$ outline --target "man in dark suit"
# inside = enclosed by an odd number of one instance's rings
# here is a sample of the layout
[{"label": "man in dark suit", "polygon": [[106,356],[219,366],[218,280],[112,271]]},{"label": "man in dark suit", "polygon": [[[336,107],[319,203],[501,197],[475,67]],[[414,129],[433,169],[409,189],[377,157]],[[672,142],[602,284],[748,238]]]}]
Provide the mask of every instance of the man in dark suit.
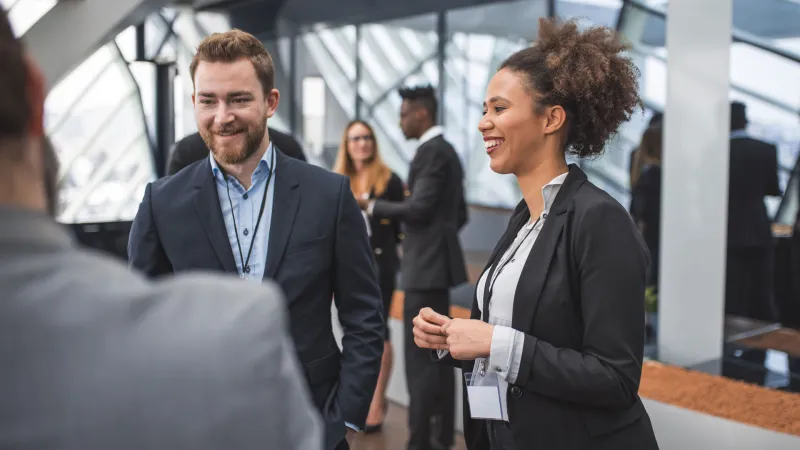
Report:
[{"label": "man in dark suit", "polygon": [[[209,149],[198,131],[189,135],[174,144],[171,150],[167,167],[167,175],[173,175],[185,167],[193,163],[209,157]],[[268,128],[268,133],[270,141],[284,153],[285,155],[306,162],[306,158],[300,145],[292,136],[278,131],[272,128]]]},{"label": "man in dark suit", "polygon": [[[449,289],[467,281],[465,262],[458,236],[459,229],[468,221],[463,190],[464,173],[458,156],[451,144],[444,139],[441,127],[436,126],[437,102],[434,89],[429,86],[399,90],[402,100],[400,116],[402,130],[407,139],[419,139],[419,146],[409,168],[407,199],[402,202],[359,200],[360,204],[370,215],[404,221],[406,235],[403,242],[402,285],[405,292],[404,310],[405,340],[405,365],[410,401],[409,409],[410,449],[419,450],[429,449],[432,437],[442,446],[449,447],[453,442],[454,398],[454,383],[453,370],[433,362],[429,353],[414,344],[412,320],[423,307],[430,307],[441,314],[448,315],[450,306]],[[432,418],[441,421],[437,436],[432,436],[431,423]]]},{"label": "man in dark suit", "polygon": [[746,109],[744,103],[732,102],[731,107],[731,127],[727,248],[726,297],[726,313],[766,321],[777,320],[773,296],[773,239],[770,219],[764,203],[764,196],[781,196],[778,178],[777,147],[748,136],[745,130],[747,125]]},{"label": "man in dark suit", "polygon": [[[211,156],[148,185],[130,233],[129,256],[131,265],[153,276],[198,269],[236,273],[243,279],[259,283],[266,279],[275,279],[286,294],[293,341],[314,400],[326,423],[326,449],[346,449],[352,430],[363,429],[377,380],[382,356],[384,328],[381,297],[365,224],[346,178],[285,156],[269,139],[265,123],[278,107],[279,92],[275,90],[271,56],[254,36],[235,30],[210,36],[200,44],[190,70],[195,90],[193,97],[199,132],[211,151]],[[331,303],[335,301],[344,333],[341,354],[332,331]]]}]

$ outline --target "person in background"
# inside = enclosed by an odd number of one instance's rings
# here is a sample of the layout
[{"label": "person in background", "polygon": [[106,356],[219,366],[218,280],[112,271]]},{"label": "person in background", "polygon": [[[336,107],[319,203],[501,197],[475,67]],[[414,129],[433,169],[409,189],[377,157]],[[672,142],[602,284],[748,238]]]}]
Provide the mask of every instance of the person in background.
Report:
[{"label": "person in background", "polygon": [[[266,124],[279,107],[280,93],[274,86],[274,70],[271,55],[257,38],[240,30],[212,34],[201,42],[189,70],[195,91],[193,97],[198,128],[212,154],[173,175],[148,184],[130,232],[129,257],[131,266],[153,277],[198,270],[208,270],[238,275],[240,282],[258,285],[267,280],[276,280],[286,295],[293,341],[314,401],[326,423],[325,450],[344,450],[364,426],[380,370],[385,330],[378,278],[364,220],[345,177],[284,155],[270,140]],[[335,303],[344,333],[341,352],[334,335],[331,298]]]},{"label": "person in background", "polygon": [[[402,202],[383,199],[358,199],[360,205],[370,216],[387,218],[403,222],[406,237],[403,241],[403,256],[401,264],[401,279],[404,292],[404,356],[409,395],[409,450],[425,450],[431,448],[431,440],[446,448],[452,445],[454,437],[454,376],[451,368],[435,364],[427,352],[414,346],[411,320],[422,307],[429,307],[441,314],[449,315],[450,303],[449,289],[467,281],[466,266],[458,235],[467,218],[463,187],[464,172],[458,155],[452,145],[444,138],[442,128],[436,124],[438,105],[434,89],[429,86],[399,89],[401,99],[400,126],[406,138],[418,140],[418,147],[409,168],[408,183],[409,195]],[[432,421],[437,421],[438,430],[431,427]]]},{"label": "person in background", "polygon": [[[345,129],[334,166],[332,171],[349,177],[350,186],[356,198],[369,199],[381,199],[398,202],[404,200],[404,186],[400,178],[382,161],[374,131],[370,125],[358,119],[348,124]],[[398,248],[403,237],[400,220],[374,216],[368,217],[371,243],[379,271],[379,276],[386,326],[383,357],[378,382],[364,429],[365,433],[377,432],[381,429],[387,407],[386,390],[392,369],[393,355],[389,332],[388,322],[392,298],[395,290],[399,263]]]},{"label": "person in background", "polygon": [[[640,147],[636,147],[629,155],[629,170],[630,174],[629,185],[630,189],[633,190],[638,181],[645,159],[644,157],[640,158]],[[652,116],[648,124],[648,128],[663,128],[663,113],[659,112],[655,112]]]},{"label": "person in background", "polygon": [[603,27],[579,28],[575,20],[560,24],[541,18],[536,44],[511,55],[492,78],[486,92],[483,117],[479,123],[493,172],[516,176],[523,196],[478,282],[471,319],[451,319],[426,307],[414,318],[416,343],[423,348],[436,350],[433,356],[462,368],[469,375],[468,394],[483,386],[484,398],[468,395],[464,402],[465,438],[469,450],[557,449],[562,450],[658,450],[658,446],[648,414],[638,394],[644,351],[644,304],[648,251],[630,215],[614,198],[591,183],[580,167],[566,163],[566,153],[579,157],[600,156],[608,140],[641,104],[637,89],[638,72],[632,60],[622,55],[626,48],[611,29]]},{"label": "person in background", "polygon": [[643,136],[639,151],[643,163],[640,176],[632,191],[631,206],[630,211],[644,239],[650,253],[650,265],[648,271],[648,286],[658,288],[659,262],[660,223],[661,201],[661,170],[662,148],[662,129],[659,125],[647,129]]},{"label": "person in background", "polygon": [[[210,151],[199,132],[188,135],[174,144],[169,153],[169,160],[167,166],[167,175],[173,175],[185,167],[199,161],[209,157]],[[268,128],[269,137],[272,143],[282,152],[287,156],[303,161],[307,161],[301,146],[290,134],[282,133],[272,128]]]},{"label": "person in background", "polygon": [[727,314],[765,321],[777,321],[777,311],[773,296],[774,292],[774,241],[772,233],[772,219],[769,215],[764,202],[766,196],[780,196],[777,150],[776,146],[756,139],[748,135],[746,129],[748,123],[745,104],[734,101],[730,107],[731,121],[729,183],[725,310]]},{"label": "person in background", "polygon": [[55,221],[58,163],[56,154],[44,135],[45,83],[41,73],[15,37],[5,11],[0,11],[0,248],[0,342],[0,384],[0,447],[24,450],[116,449],[121,450],[228,449],[251,450],[274,448],[297,450],[322,450],[323,428],[304,381],[287,329],[284,297],[272,282],[254,286],[211,274],[179,276],[152,283],[110,257],[80,248],[65,229]]}]

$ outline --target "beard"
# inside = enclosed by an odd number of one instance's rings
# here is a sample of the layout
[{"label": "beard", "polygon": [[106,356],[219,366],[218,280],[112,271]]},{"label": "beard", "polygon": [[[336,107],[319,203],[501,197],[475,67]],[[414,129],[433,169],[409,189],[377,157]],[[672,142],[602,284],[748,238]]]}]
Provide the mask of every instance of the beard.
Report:
[{"label": "beard", "polygon": [[[232,165],[239,164],[245,161],[259,150],[265,136],[266,128],[266,120],[260,122],[254,127],[245,127],[235,124],[219,128],[216,132],[209,129],[204,129],[199,133],[206,144],[217,161],[223,164]],[[228,145],[221,145],[217,143],[216,138],[218,134],[236,133],[245,132],[245,142],[241,145],[232,146]]]},{"label": "beard", "polygon": [[59,188],[59,180],[58,175],[60,166],[56,152],[49,138],[43,136],[42,141],[43,184],[44,184],[47,212],[50,216],[54,218],[60,213]]}]

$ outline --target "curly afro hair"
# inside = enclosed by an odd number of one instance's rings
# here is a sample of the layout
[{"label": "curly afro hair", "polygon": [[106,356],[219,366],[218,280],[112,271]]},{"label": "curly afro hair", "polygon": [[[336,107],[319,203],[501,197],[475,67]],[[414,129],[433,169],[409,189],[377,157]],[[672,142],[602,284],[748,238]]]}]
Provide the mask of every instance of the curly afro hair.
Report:
[{"label": "curly afro hair", "polygon": [[534,95],[538,107],[549,105],[560,105],[566,110],[568,130],[566,152],[581,157],[601,156],[606,141],[615,134],[622,123],[629,120],[634,111],[643,105],[638,93],[638,83],[639,71],[630,59],[620,54],[630,47],[622,42],[614,31],[605,27],[594,27],[581,31],[574,19],[561,24],[542,18],[539,22],[538,38],[533,46],[522,50],[512,55],[501,64],[499,70],[508,69],[524,76],[528,86]]}]

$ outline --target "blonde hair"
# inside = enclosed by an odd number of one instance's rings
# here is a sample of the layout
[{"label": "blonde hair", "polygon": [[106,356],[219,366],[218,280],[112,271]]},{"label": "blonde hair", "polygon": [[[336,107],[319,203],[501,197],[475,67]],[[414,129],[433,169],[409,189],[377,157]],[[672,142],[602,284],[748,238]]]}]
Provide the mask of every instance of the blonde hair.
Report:
[{"label": "blonde hair", "polygon": [[341,141],[333,171],[346,176],[350,179],[351,190],[355,192],[356,173],[355,166],[347,150],[348,142],[348,135],[351,128],[356,125],[360,124],[367,128],[373,143],[373,152],[371,158],[366,162],[365,169],[367,173],[367,186],[370,191],[374,190],[376,196],[382,195],[385,191],[391,176],[391,171],[387,165],[382,161],[378,150],[378,146],[373,128],[365,122],[360,120],[353,120],[345,128]]},{"label": "blonde hair", "polygon": [[200,62],[206,62],[213,63],[217,62],[230,63],[247,58],[253,65],[266,96],[274,87],[274,67],[272,58],[262,42],[250,34],[237,29],[222,33],[214,33],[203,40],[199,45],[190,66],[190,74],[193,84],[195,73]]}]

